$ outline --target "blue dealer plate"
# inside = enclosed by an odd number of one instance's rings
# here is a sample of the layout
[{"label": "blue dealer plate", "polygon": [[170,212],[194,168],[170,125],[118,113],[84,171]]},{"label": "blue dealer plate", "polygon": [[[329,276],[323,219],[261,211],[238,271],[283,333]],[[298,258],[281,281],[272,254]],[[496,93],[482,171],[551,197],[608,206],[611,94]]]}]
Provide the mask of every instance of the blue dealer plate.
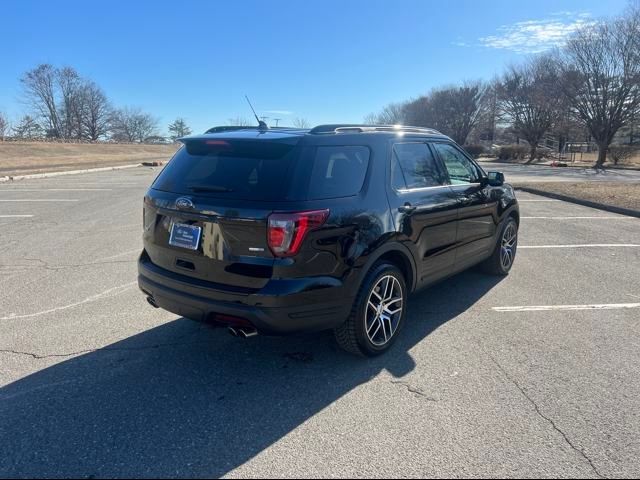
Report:
[{"label": "blue dealer plate", "polygon": [[197,250],[199,245],[200,237],[201,239],[202,227],[176,223],[172,225],[169,242],[170,245],[192,250]]}]

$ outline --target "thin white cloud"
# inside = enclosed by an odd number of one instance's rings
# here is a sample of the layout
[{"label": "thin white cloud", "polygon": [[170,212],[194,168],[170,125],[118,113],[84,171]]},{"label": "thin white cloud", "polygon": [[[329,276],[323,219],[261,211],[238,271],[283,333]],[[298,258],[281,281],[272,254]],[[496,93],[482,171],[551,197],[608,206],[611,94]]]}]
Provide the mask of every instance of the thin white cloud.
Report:
[{"label": "thin white cloud", "polygon": [[472,46],[466,42],[461,36],[458,36],[455,41],[451,43],[452,45],[460,47],[467,47]]},{"label": "thin white cloud", "polygon": [[523,21],[508,25],[504,25],[498,28],[498,34],[479,38],[480,45],[489,48],[508,50],[523,54],[538,53],[563,45],[571,34],[579,29],[592,23],[589,13],[564,11],[551,14],[552,18]]}]

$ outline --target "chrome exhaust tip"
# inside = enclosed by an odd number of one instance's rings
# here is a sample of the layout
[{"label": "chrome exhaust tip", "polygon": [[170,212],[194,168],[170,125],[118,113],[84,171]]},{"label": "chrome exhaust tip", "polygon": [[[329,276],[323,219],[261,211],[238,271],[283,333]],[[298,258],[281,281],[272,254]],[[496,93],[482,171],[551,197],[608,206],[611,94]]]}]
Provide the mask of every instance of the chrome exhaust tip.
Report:
[{"label": "chrome exhaust tip", "polygon": [[242,337],[243,338],[247,339],[258,335],[258,334],[257,330],[253,329],[248,329],[242,328],[238,330],[240,331],[239,332]]},{"label": "chrome exhaust tip", "polygon": [[149,304],[156,309],[160,307],[158,306],[153,298],[154,297],[148,296],[146,299]]}]

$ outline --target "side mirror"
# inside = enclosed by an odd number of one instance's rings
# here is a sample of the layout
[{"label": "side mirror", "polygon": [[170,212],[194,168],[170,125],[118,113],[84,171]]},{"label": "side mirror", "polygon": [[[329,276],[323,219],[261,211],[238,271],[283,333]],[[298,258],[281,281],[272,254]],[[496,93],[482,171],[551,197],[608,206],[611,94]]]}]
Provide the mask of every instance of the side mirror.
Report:
[{"label": "side mirror", "polygon": [[503,173],[501,172],[488,172],[488,184],[491,186],[497,186],[495,187],[502,186],[505,182],[505,178]]}]

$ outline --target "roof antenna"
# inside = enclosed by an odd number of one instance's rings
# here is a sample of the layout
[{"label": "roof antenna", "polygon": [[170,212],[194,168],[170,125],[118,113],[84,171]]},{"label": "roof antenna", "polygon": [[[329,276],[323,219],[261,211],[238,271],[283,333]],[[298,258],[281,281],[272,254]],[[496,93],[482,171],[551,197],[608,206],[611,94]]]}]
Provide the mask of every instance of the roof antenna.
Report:
[{"label": "roof antenna", "polygon": [[245,97],[251,108],[256,119],[258,123],[259,130],[263,131],[269,129],[268,125],[258,117],[247,95],[245,95]]}]

